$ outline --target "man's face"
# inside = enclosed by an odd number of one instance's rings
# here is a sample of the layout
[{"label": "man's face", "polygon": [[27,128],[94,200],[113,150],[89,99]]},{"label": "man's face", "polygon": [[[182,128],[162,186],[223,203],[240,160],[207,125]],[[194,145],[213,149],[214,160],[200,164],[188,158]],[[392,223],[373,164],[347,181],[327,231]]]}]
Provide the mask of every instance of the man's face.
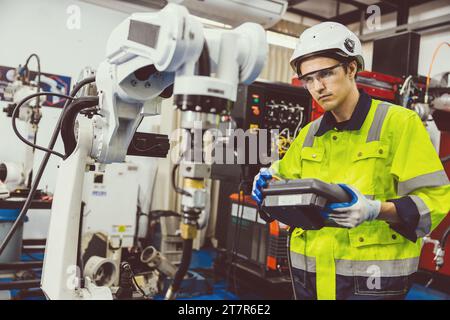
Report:
[{"label": "man's face", "polygon": [[352,76],[348,73],[340,63],[340,62],[332,58],[324,57],[312,57],[301,62],[300,69],[302,79],[311,95],[326,111],[330,111],[340,106],[347,96],[354,85],[353,81],[351,80]]}]

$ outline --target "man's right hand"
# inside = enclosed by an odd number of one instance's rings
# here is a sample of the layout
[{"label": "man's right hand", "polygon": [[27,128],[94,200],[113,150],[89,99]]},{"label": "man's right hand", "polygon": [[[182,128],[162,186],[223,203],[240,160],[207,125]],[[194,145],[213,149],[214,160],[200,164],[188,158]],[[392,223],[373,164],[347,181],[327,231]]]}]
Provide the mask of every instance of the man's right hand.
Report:
[{"label": "man's right hand", "polygon": [[261,190],[263,188],[267,186],[267,181],[271,179],[272,179],[273,174],[273,170],[269,168],[262,168],[259,173],[255,176],[253,183],[252,194],[252,198],[256,201],[258,205],[261,205],[263,200],[263,196]]}]

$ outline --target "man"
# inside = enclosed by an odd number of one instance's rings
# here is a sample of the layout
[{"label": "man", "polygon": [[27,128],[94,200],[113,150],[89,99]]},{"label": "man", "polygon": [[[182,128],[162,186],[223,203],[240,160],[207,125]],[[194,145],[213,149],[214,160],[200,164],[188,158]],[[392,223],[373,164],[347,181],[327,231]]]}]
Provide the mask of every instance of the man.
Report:
[{"label": "man", "polygon": [[287,179],[314,178],[330,183],[340,183],[353,199],[348,203],[330,204],[330,219],[340,226],[306,231],[296,227],[292,232],[290,242],[290,254],[295,295],[297,299],[402,299],[409,289],[411,276],[417,270],[422,237],[429,233],[444,217],[450,208],[450,185],[438,156],[418,115],[411,110],[373,99],[362,91],[358,91],[355,81],[356,73],[365,68],[359,39],[343,25],[331,22],[325,22],[307,29],[300,37],[299,42],[290,63],[312,96],[326,111],[324,115],[303,128],[283,158],[268,169],[263,169],[255,178],[252,196],[260,205],[263,201],[261,190],[274,175]]}]

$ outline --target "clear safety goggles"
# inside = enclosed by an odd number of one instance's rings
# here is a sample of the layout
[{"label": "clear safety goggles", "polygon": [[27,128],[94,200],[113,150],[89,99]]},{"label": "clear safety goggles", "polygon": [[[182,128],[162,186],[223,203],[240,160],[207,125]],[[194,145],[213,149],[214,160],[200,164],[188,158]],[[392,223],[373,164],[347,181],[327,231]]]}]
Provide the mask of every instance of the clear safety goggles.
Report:
[{"label": "clear safety goggles", "polygon": [[309,73],[299,77],[299,79],[302,83],[305,88],[309,90],[313,88],[315,79],[320,82],[324,84],[325,84],[331,80],[337,75],[337,71],[335,69],[346,64],[347,63],[343,62],[333,66],[316,71]]}]

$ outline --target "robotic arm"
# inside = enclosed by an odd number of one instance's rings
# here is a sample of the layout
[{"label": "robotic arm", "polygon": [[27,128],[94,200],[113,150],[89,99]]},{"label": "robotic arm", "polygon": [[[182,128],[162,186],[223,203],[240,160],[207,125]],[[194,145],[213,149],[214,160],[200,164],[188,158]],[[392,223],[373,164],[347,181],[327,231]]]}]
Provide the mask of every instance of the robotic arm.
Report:
[{"label": "robotic arm", "polygon": [[[233,30],[203,29],[202,24],[189,14],[186,8],[170,3],[159,12],[133,14],[115,29],[108,40],[106,58],[99,66],[96,78],[98,97],[86,97],[72,103],[73,107],[66,110],[65,114],[98,104],[96,114],[89,119],[79,118],[76,145],[67,152],[69,156],[60,165],[53,204],[42,277],[42,289],[50,299],[112,299],[111,290],[84,276],[77,260],[78,252],[81,200],[84,173],[87,166],[93,162],[104,163],[123,162],[136,130],[144,116],[160,114],[161,100],[174,94],[175,105],[183,111],[190,111],[200,115],[209,114],[225,114],[229,112],[230,102],[235,102],[238,83],[251,83],[259,74],[264,64],[268,48],[263,27],[248,22]],[[201,160],[189,158],[182,163],[185,185],[189,185],[194,191],[182,197],[183,209],[182,237],[192,244],[199,214],[205,207],[204,179],[208,178],[209,174]],[[178,287],[176,280],[170,291],[169,299]],[[177,276],[182,279],[184,275],[182,269]],[[193,132],[188,125],[187,132]]]},{"label": "robotic arm", "polygon": [[[259,74],[264,64],[267,51],[264,32],[261,26],[249,23],[233,30],[204,29],[201,23],[188,13],[187,8],[169,3],[163,10],[153,13],[136,13],[120,24],[112,33],[107,43],[107,59],[99,65],[96,81],[99,92],[101,116],[95,120],[102,138],[93,155],[98,161],[106,163],[123,161],[129,144],[133,135],[144,116],[159,114],[161,99],[172,95],[171,85],[174,84],[173,92],[177,106],[183,111],[188,110],[200,112],[222,113],[228,101],[235,101],[238,83],[251,83]],[[213,68],[202,67],[199,63],[201,56],[208,64],[212,64]],[[211,72],[216,72],[216,77],[211,77]]]}]

